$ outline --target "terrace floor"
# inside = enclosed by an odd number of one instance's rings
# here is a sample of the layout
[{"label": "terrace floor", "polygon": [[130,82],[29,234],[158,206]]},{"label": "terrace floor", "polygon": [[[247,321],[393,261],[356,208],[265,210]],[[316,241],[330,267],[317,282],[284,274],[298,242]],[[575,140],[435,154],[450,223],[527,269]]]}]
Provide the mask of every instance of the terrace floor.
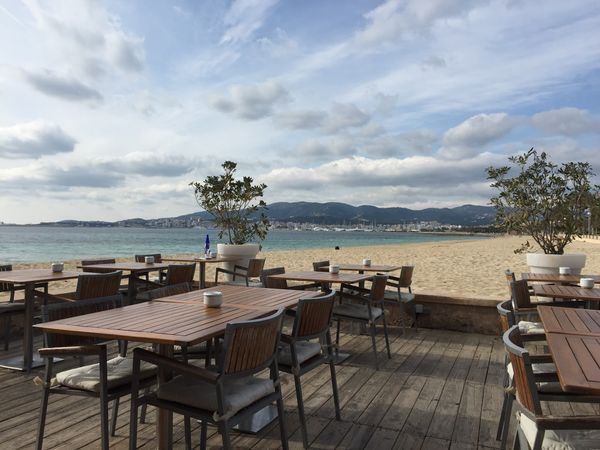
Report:
[{"label": "terrace floor", "polygon": [[[369,335],[343,334],[342,349],[352,352],[353,356],[337,368],[337,373],[342,411],[342,421],[335,421],[328,367],[324,366],[302,377],[311,448],[430,449],[478,449],[499,447],[495,435],[501,408],[504,352],[501,340],[497,337],[427,329],[411,330],[404,337],[398,329],[391,329],[392,360],[387,360],[380,352],[380,370],[375,372]],[[0,448],[30,448],[34,446],[41,390],[32,380],[43,371],[34,371],[28,375],[0,369]],[[92,398],[50,396],[44,448],[61,449],[99,448],[99,403]],[[302,448],[293,379],[283,373],[284,400],[290,448]],[[280,447],[276,423],[257,436],[233,433],[236,448],[266,449]],[[128,444],[129,401],[124,399],[119,412],[117,436],[111,439],[111,448],[126,449]],[[154,410],[149,408],[147,423],[139,428],[138,446],[145,449],[155,448]],[[174,419],[174,448],[183,448],[183,419],[176,415]],[[221,448],[221,438],[214,428],[209,427],[209,448]],[[197,449],[199,443],[199,427],[195,425],[192,438]],[[21,342],[11,342],[11,353],[18,353]],[[57,368],[74,366],[74,361],[64,361]],[[381,337],[378,343],[379,350],[384,348]]]}]

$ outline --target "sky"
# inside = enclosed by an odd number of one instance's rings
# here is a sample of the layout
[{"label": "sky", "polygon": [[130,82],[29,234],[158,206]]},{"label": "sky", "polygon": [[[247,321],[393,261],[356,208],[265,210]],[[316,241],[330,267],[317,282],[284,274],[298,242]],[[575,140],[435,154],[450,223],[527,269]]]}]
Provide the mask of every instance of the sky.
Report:
[{"label": "sky", "polygon": [[117,220],[135,217],[154,218],[185,214],[199,210],[189,183],[220,173],[224,160],[237,161],[239,173],[266,184],[265,201],[337,201],[355,205],[398,206],[416,209],[488,203],[493,193],[486,178],[485,167],[505,165],[509,156],[534,148],[548,153],[554,162],[587,161],[600,172],[600,1],[528,0],[325,0],[81,1],[0,0],[0,223],[32,223],[65,219]]}]

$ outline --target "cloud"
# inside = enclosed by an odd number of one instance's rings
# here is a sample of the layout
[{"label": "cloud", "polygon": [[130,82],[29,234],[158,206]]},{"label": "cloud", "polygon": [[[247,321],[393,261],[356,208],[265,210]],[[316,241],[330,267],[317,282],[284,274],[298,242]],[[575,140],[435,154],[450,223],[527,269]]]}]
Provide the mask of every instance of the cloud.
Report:
[{"label": "cloud", "polygon": [[221,43],[230,44],[234,44],[248,40],[263,24],[270,13],[279,1],[277,0],[234,0],[226,14],[224,19],[224,23],[227,27],[221,39]]},{"label": "cloud", "polygon": [[446,67],[446,62],[444,58],[437,56],[431,56],[421,61],[421,68],[425,71],[433,69],[437,69]]},{"label": "cloud", "polygon": [[428,30],[436,21],[464,15],[477,6],[488,2],[479,0],[464,0],[460,1],[442,0],[388,0],[364,15],[367,22],[365,28],[356,34],[355,40],[358,45],[365,47],[371,47],[393,43],[411,33],[420,33]]},{"label": "cloud", "polygon": [[73,152],[76,143],[75,139],[64,132],[58,125],[43,121],[33,121],[8,127],[0,128],[0,157],[16,159],[35,158],[39,158],[44,155],[51,155],[59,153]]},{"label": "cloud", "polygon": [[124,174],[107,171],[104,168],[87,165],[74,165],[67,167],[51,167],[47,169],[43,176],[43,183],[51,186],[68,187],[81,187],[104,188],[109,188],[117,186],[123,183],[127,177]]},{"label": "cloud", "polygon": [[224,113],[228,113],[240,118],[248,120],[258,120],[272,115],[274,107],[278,104],[287,102],[289,99],[289,93],[278,81],[269,80],[263,83],[251,85],[233,85],[229,87],[229,96],[214,96],[209,99],[211,105],[216,109]]},{"label": "cloud", "polygon": [[331,109],[331,111],[324,125],[324,131],[332,134],[348,128],[360,127],[367,124],[370,120],[370,116],[362,111],[355,104],[350,104],[334,103]]},{"label": "cloud", "polygon": [[87,100],[97,101],[102,100],[102,95],[96,90],[86,85],[75,79],[62,76],[50,71],[43,71],[38,73],[28,72],[24,72],[25,79],[35,88],[39,91],[47,95],[70,101],[89,101]]},{"label": "cloud", "polygon": [[100,160],[98,164],[99,167],[104,167],[106,171],[114,171],[125,174],[135,174],[145,176],[150,176],[173,177],[186,174],[197,168],[201,164],[201,160],[197,158],[192,158],[181,155],[147,152],[135,152],[128,154],[121,158],[116,158],[104,161]]},{"label": "cloud", "polygon": [[326,112],[320,111],[304,110],[298,111],[289,111],[280,113],[274,116],[274,118],[277,124],[285,128],[292,129],[303,129],[316,128],[322,126],[327,116]]},{"label": "cloud", "polygon": [[589,111],[572,107],[566,107],[537,113],[532,116],[532,123],[537,127],[550,134],[558,134],[570,136],[574,136],[587,133],[600,133],[600,117],[591,114]]}]

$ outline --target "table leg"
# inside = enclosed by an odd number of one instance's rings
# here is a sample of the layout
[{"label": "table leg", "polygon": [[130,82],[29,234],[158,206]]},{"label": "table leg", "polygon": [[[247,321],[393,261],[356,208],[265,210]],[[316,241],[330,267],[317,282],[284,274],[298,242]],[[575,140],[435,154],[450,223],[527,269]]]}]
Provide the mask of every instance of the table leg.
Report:
[{"label": "table leg", "polygon": [[124,301],[124,306],[126,306],[134,304],[134,302],[136,294],[136,280],[137,276],[136,274],[132,272],[129,276],[128,284],[127,299],[125,303]]},{"label": "table leg", "polygon": [[[172,439],[173,415],[171,411],[159,408],[157,410],[156,432],[158,444],[158,448],[162,450],[172,449]],[[159,344],[158,347],[158,353],[168,357],[173,357],[173,345]],[[171,370],[159,369],[159,384],[167,381],[171,379],[172,375]]]},{"label": "table leg", "polygon": [[199,288],[202,289],[206,288],[206,263],[204,262],[199,262]]}]

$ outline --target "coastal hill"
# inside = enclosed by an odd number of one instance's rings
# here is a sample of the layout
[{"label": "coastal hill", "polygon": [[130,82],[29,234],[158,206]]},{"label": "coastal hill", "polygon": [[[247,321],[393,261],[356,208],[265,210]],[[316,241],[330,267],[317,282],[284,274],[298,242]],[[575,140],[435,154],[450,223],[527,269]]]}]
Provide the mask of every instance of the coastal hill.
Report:
[{"label": "coastal hill", "polygon": [[[370,224],[374,223],[379,225],[424,222],[434,222],[471,227],[488,225],[493,222],[495,215],[494,208],[487,206],[467,205],[451,208],[430,208],[419,210],[398,207],[382,208],[368,205],[354,206],[348,204],[331,202],[327,203],[297,202],[278,202],[269,205],[266,213],[270,220],[284,222],[312,223],[326,225],[347,224]],[[109,227],[113,226],[134,227],[180,227],[193,226],[203,221],[210,221],[211,217],[207,212],[202,211],[180,216],[154,219],[135,218],[114,222],[65,220],[51,223],[45,222],[39,225],[54,226],[72,226]]]}]

